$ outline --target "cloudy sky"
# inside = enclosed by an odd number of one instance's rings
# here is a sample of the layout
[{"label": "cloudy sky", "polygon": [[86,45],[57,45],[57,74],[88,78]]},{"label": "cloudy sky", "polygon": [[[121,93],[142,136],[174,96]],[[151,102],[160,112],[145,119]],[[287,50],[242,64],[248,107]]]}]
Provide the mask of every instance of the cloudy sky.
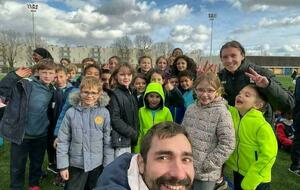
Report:
[{"label": "cloudy sky", "polygon": [[233,39],[241,42],[247,50],[247,54],[258,55],[262,54],[300,56],[300,0],[176,0],[158,0],[154,1],[126,0],[42,0],[31,1],[16,0],[0,0],[0,30],[15,30],[23,33],[32,31],[32,22],[31,14],[27,7],[27,2],[38,3],[38,9],[35,15],[36,33],[45,38],[50,44],[68,44],[78,46],[109,46],[114,39],[127,35],[133,37],[138,34],[146,34],[152,37],[154,43],[158,42],[169,41],[187,51],[195,49],[201,49],[208,55],[210,47],[210,41],[211,23],[208,18],[208,13],[212,12],[218,14],[213,23],[213,54],[217,54],[223,43]]}]

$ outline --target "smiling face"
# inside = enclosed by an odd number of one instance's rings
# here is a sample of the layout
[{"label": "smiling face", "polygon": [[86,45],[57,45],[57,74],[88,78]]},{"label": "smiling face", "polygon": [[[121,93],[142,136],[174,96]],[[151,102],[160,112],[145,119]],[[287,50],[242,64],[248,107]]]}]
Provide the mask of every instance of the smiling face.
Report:
[{"label": "smiling face", "polygon": [[208,81],[204,80],[205,81],[201,81],[195,88],[195,92],[197,96],[198,101],[203,105],[206,105],[212,102],[216,99],[217,95],[217,91],[216,90]]},{"label": "smiling face", "polygon": [[148,153],[146,162],[139,154],[138,159],[139,169],[147,186],[148,186],[149,190],[170,190],[174,189],[179,190],[185,190],[189,188],[192,184],[192,180],[194,179],[194,172],[192,152],[192,148],[190,143],[184,134],[179,134],[172,137],[166,138],[158,138],[158,136],[154,136]]},{"label": "smiling face", "polygon": [[111,58],[110,60],[109,58],[109,63],[108,64],[109,70],[112,70],[110,71],[114,70],[114,68],[118,65],[118,61],[117,58]]},{"label": "smiling face", "polygon": [[230,47],[228,48],[224,48],[221,53],[221,60],[225,69],[232,73],[234,73],[240,66],[245,57],[244,56],[240,50],[240,49],[234,47]]},{"label": "smiling face", "polygon": [[193,85],[193,81],[190,77],[186,76],[181,76],[179,82],[180,80],[180,85],[183,90],[187,90],[191,89]]},{"label": "smiling face", "polygon": [[94,67],[91,67],[87,69],[85,73],[85,76],[90,76],[100,79],[100,74],[99,69],[98,69]]},{"label": "smiling face", "polygon": [[178,71],[183,71],[187,69],[187,61],[185,59],[181,58],[177,60],[176,65]]},{"label": "smiling face", "polygon": [[129,88],[129,86],[132,80],[132,74],[129,68],[122,66],[119,70],[119,72],[118,72],[116,77],[117,83],[126,87],[127,88]]},{"label": "smiling face", "polygon": [[158,93],[154,92],[149,92],[151,93],[147,94],[146,98],[149,104],[149,107],[155,109],[153,108],[157,108],[161,101],[161,97]]},{"label": "smiling face", "polygon": [[143,73],[147,73],[152,67],[151,59],[149,58],[143,58],[142,60],[141,58],[140,65],[141,70]]},{"label": "smiling face", "polygon": [[82,106],[88,107],[92,107],[92,106],[96,105],[97,102],[99,98],[100,94],[99,89],[95,87],[91,88],[83,87],[85,88],[80,89],[80,94]]},{"label": "smiling face", "polygon": [[157,63],[157,68],[158,68],[162,71],[164,71],[167,67],[167,60],[164,58],[160,58]]},{"label": "smiling face", "polygon": [[134,87],[139,94],[144,92],[146,87],[146,80],[142,78],[136,78],[134,82]]}]

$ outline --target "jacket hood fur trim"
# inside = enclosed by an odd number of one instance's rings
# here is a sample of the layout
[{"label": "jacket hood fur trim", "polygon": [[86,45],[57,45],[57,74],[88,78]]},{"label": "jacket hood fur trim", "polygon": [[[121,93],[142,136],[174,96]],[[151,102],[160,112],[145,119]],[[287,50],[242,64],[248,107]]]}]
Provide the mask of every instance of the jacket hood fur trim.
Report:
[{"label": "jacket hood fur trim", "polygon": [[[70,94],[68,99],[69,99],[70,104],[75,107],[79,106],[80,104],[80,92],[78,91],[79,92],[75,92]],[[110,98],[107,94],[107,93],[103,91],[101,96],[99,97],[98,101],[98,105],[99,107],[103,107],[107,106],[110,100]]]}]

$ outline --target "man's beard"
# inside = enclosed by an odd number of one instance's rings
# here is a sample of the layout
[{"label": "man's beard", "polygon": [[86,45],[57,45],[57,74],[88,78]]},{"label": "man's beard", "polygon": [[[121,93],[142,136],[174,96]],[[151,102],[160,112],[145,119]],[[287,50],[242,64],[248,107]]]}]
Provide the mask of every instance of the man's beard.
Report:
[{"label": "man's beard", "polygon": [[[165,175],[162,176],[158,178],[153,181],[149,181],[151,184],[151,187],[149,187],[150,184],[147,184],[147,185],[149,188],[149,190],[160,190],[160,187],[163,185],[178,186],[182,186],[188,189],[190,188],[192,184],[192,180],[188,176],[184,179],[183,180],[179,180],[175,177],[169,177]],[[145,179],[144,180],[146,183]]]}]

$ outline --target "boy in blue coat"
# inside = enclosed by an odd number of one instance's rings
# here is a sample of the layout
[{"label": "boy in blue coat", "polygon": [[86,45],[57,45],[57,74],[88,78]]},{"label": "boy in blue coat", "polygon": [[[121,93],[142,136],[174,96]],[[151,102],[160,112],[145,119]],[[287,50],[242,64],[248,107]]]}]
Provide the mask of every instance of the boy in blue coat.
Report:
[{"label": "boy in blue coat", "polygon": [[51,59],[44,59],[39,62],[37,69],[38,77],[33,76],[29,78],[22,78],[31,75],[31,69],[21,68],[14,72],[8,73],[0,82],[0,95],[5,98],[5,99],[8,104],[0,124],[0,135],[2,136],[11,142],[11,161],[10,174],[11,182],[10,189],[23,189],[26,164],[28,155],[30,160],[29,175],[29,189],[39,189],[39,180],[42,173],[41,169],[47,144],[47,133],[50,121],[49,120],[49,113],[56,103],[52,102],[55,89],[51,84],[54,80],[56,75],[55,70],[56,66]]}]

